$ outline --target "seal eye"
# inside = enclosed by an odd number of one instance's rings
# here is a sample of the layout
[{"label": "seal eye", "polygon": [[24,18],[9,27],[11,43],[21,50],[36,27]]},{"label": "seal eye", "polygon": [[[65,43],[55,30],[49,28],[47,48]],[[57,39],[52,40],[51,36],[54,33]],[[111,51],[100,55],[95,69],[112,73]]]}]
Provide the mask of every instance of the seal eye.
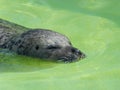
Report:
[{"label": "seal eye", "polygon": [[60,47],[58,46],[53,46],[51,45],[46,48],[48,49],[60,49]]},{"label": "seal eye", "polygon": [[37,51],[39,48],[39,46],[37,44],[35,48]]}]

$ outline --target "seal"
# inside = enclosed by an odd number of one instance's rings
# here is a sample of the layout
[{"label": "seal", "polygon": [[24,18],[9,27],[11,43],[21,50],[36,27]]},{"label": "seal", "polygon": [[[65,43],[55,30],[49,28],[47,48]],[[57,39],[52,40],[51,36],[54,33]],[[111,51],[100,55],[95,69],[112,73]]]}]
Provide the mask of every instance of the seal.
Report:
[{"label": "seal", "polygon": [[0,47],[2,48],[6,48],[17,53],[21,55],[24,55],[34,57],[39,57],[37,58],[52,60],[62,62],[72,62],[77,61],[83,58],[85,58],[85,54],[73,46],[68,38],[64,35],[54,31],[45,29],[33,29],[24,27],[1,19],[0,23]]}]

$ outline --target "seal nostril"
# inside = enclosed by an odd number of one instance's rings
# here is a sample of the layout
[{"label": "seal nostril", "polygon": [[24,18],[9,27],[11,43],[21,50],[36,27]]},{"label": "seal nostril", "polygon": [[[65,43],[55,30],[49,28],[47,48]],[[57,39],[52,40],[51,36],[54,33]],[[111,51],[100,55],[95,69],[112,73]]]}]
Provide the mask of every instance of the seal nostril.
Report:
[{"label": "seal nostril", "polygon": [[77,48],[73,48],[70,50],[74,53],[76,53],[81,54],[80,50],[76,49]]},{"label": "seal nostril", "polygon": [[73,48],[70,50],[74,53],[77,51],[75,50],[77,49]]}]

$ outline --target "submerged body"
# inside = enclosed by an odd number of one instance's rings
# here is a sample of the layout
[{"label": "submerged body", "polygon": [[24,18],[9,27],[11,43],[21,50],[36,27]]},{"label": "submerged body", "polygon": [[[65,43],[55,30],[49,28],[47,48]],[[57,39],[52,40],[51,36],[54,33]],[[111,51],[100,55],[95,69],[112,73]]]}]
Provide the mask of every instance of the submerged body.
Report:
[{"label": "submerged body", "polygon": [[32,29],[21,26],[4,20],[0,19],[0,47],[3,48],[7,48],[12,51],[13,51],[19,54],[28,56],[37,57],[42,59],[46,59],[58,61],[71,62],[76,61],[80,59],[85,57],[85,54],[81,52],[81,51],[76,48],[73,47],[69,39],[65,36],[61,34],[50,30],[42,29]]}]

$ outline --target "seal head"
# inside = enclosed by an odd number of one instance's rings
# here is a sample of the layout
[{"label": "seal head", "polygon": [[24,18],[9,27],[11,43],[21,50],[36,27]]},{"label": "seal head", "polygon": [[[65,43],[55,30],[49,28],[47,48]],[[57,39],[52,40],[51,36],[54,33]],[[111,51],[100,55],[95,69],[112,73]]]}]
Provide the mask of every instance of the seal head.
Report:
[{"label": "seal head", "polygon": [[60,61],[65,62],[71,62],[75,61],[80,60],[80,59],[85,57],[85,54],[76,48],[73,47],[69,39],[65,36],[61,34],[50,30],[40,29],[33,29],[35,30],[30,30],[22,34],[18,37],[14,39],[9,42],[8,47],[9,49],[18,53],[19,54],[35,57],[38,57],[43,59],[47,59]]}]

